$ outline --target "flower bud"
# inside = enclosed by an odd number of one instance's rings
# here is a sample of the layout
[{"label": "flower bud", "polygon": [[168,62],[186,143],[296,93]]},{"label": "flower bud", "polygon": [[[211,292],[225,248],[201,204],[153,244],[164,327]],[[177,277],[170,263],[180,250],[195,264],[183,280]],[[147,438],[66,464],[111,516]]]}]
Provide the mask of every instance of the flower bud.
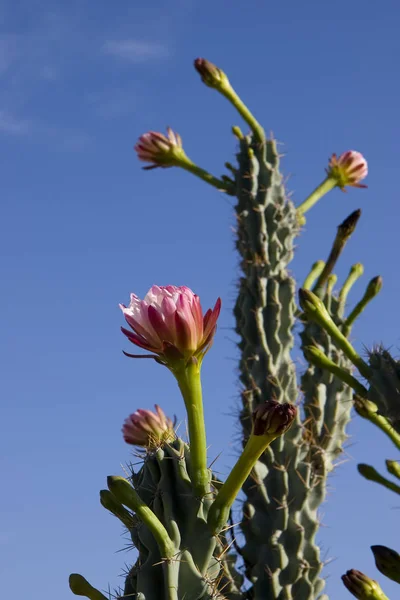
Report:
[{"label": "flower bud", "polygon": [[291,426],[297,414],[297,408],[293,404],[287,403],[281,403],[271,400],[259,405],[252,414],[253,424],[253,435],[257,436],[270,435],[274,435],[277,437],[287,431]]},{"label": "flower bud", "polygon": [[342,580],[345,586],[348,590],[351,593],[359,600],[388,600],[386,596],[381,589],[379,585],[376,581],[371,579],[359,571],[353,569],[346,572],[346,574],[342,576]]},{"label": "flower bud", "polygon": [[340,189],[344,190],[345,186],[349,186],[361,188],[366,188],[367,186],[360,183],[368,174],[368,167],[367,162],[361,153],[354,151],[348,151],[337,157],[337,154],[332,154],[327,171],[328,176],[337,181],[336,184]]},{"label": "flower bud", "polygon": [[144,169],[152,169],[158,167],[166,168],[179,165],[187,160],[187,158],[182,147],[182,140],[179,134],[175,133],[171,128],[167,128],[167,136],[157,132],[151,131],[142,135],[139,139],[134,148],[140,161],[151,163],[150,166],[144,167]]},{"label": "flower bud", "polygon": [[162,409],[157,405],[155,405],[156,413],[149,410],[139,409],[125,420],[122,430],[125,442],[132,445],[145,447],[151,450],[155,449],[175,439],[174,422],[166,416]]},{"label": "flower bud", "polygon": [[224,72],[215,65],[207,60],[203,58],[197,58],[194,62],[195,68],[200,75],[203,82],[208,86],[215,89],[220,91],[230,86],[228,78]]},{"label": "flower bud", "polygon": [[371,547],[374,556],[377,569],[383,574],[390,579],[400,584],[400,555],[395,551],[391,549],[384,546],[376,545]]}]

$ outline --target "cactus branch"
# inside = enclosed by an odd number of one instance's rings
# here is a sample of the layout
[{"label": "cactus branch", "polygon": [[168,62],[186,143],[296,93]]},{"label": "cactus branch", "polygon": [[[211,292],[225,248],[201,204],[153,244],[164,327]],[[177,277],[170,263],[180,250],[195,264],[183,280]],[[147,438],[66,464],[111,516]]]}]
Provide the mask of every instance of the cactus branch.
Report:
[{"label": "cactus branch", "polygon": [[394,483],[387,479],[378,472],[375,468],[370,465],[366,464],[358,464],[357,467],[359,472],[365,479],[376,482],[390,490],[400,495],[400,486]]},{"label": "cactus branch", "polygon": [[315,346],[308,346],[303,349],[304,356],[307,360],[319,368],[328,371],[336,376],[362,396],[366,396],[368,391],[363,385],[346,370],[336,364],[329,358],[318,348]]},{"label": "cactus branch", "polygon": [[162,557],[166,559],[172,558],[175,553],[175,547],[164,526],[154,513],[140,497],[127,480],[118,476],[109,476],[107,479],[107,484],[112,494],[122,503],[135,512],[138,518],[148,527],[155,539],[160,550]]},{"label": "cactus branch", "polygon": [[189,434],[191,453],[191,476],[196,494],[201,498],[210,492],[210,478],[207,466],[207,450],[204,417],[200,371],[200,365],[196,358],[192,358],[184,368],[173,372],[176,378],[184,400],[187,413]]}]

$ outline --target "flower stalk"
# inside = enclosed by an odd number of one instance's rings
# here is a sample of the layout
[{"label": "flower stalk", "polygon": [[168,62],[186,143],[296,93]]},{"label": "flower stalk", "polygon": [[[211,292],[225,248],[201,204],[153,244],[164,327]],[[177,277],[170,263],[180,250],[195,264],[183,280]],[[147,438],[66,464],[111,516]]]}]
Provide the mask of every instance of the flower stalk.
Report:
[{"label": "flower stalk", "polygon": [[400,435],[393,427],[393,426],[387,418],[382,415],[378,414],[378,408],[376,404],[366,399],[362,393],[361,396],[355,396],[354,401],[354,407],[358,415],[368,420],[380,429],[384,432],[400,451]]},{"label": "flower stalk", "polygon": [[357,465],[358,472],[366,479],[370,481],[373,481],[400,495],[400,486],[394,483],[383,476],[373,467],[370,465],[361,463]]}]

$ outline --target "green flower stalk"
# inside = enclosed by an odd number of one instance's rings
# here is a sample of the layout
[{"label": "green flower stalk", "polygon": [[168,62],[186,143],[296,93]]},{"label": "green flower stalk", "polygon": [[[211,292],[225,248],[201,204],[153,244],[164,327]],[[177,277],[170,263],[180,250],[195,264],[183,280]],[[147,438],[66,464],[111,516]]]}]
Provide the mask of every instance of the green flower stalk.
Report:
[{"label": "green flower stalk", "polygon": [[315,205],[323,196],[336,187],[344,191],[346,186],[365,188],[366,186],[360,183],[368,175],[368,168],[366,160],[361,153],[354,151],[348,151],[337,157],[335,153],[331,157],[327,171],[327,176],[324,180],[297,209],[297,214],[301,221],[302,216]]},{"label": "green flower stalk", "polygon": [[103,594],[92,586],[82,575],[74,573],[70,575],[69,580],[69,585],[71,590],[74,594],[79,596],[83,596],[91,600],[109,600]]},{"label": "green flower stalk", "polygon": [[335,363],[330,359],[316,346],[307,346],[303,348],[304,356],[310,363],[318,367],[331,373],[355,390],[358,394],[365,395],[367,394],[367,389],[347,371]]},{"label": "green flower stalk", "polygon": [[336,344],[359,370],[362,375],[367,378],[370,376],[371,372],[370,368],[357,353],[353,347],[337,326],[333,321],[322,301],[314,294],[311,291],[300,289],[299,294],[300,305],[307,317],[320,325],[332,338]]},{"label": "green flower stalk", "polygon": [[186,154],[183,148],[181,136],[170,128],[167,128],[167,136],[158,132],[151,131],[144,134],[140,137],[134,148],[140,161],[151,163],[142,169],[147,170],[161,167],[162,168],[179,167],[193,174],[221,191],[233,194],[232,182],[215,177],[194,163]]},{"label": "green flower stalk", "polygon": [[357,395],[354,398],[354,406],[357,413],[363,418],[368,420],[382,430],[394,444],[400,450],[400,435],[393,427],[388,418],[379,413],[377,405],[363,396],[365,396],[364,391],[361,396]]},{"label": "green flower stalk", "polygon": [[390,460],[386,460],[386,466],[389,473],[400,479],[400,462],[398,461]]},{"label": "green flower stalk", "polygon": [[343,332],[346,337],[348,336],[355,321],[365,309],[370,302],[375,298],[382,288],[383,282],[381,277],[377,276],[372,279],[369,283],[363,297],[357,304],[345,321],[343,328]]},{"label": "green flower stalk", "polygon": [[131,294],[130,306],[119,305],[131,330],[121,329],[131,343],[153,353],[149,355],[135,355],[124,353],[130,357],[136,358],[140,357],[153,358],[170,369],[176,378],[184,400],[188,417],[188,425],[191,448],[192,477],[197,494],[201,497],[210,492],[209,475],[207,465],[206,440],[200,374],[201,365],[205,355],[212,344],[221,307],[221,300],[218,299],[213,309],[209,309],[204,316],[199,297],[186,287],[168,286],[152,286],[144,300],[140,300],[135,294]]},{"label": "green flower stalk", "polygon": [[261,143],[265,142],[265,133],[262,127],[242,101],[231,85],[227,76],[224,72],[211,62],[203,58],[197,58],[194,63],[195,68],[200,75],[203,83],[221,93],[236,109],[253,131],[256,142]]},{"label": "green flower stalk", "polygon": [[395,551],[387,547],[379,545],[375,545],[370,547],[373,553],[377,569],[384,575],[395,582],[400,583],[400,555]]},{"label": "green flower stalk", "polygon": [[349,293],[356,282],[364,273],[364,266],[360,263],[355,263],[351,268],[349,274],[344,283],[339,293],[339,303],[338,312],[341,316],[343,315],[347,299]]},{"label": "green flower stalk", "polygon": [[277,438],[284,434],[292,425],[297,413],[296,407],[291,404],[281,404],[275,401],[268,401],[263,404],[259,405],[253,413],[253,427],[252,432],[242,453],[225,482],[220,489],[210,509],[208,517],[208,523],[213,533],[218,534],[225,526],[228,520],[231,507],[244,483],[250,474],[257,461],[270,444]]},{"label": "green flower stalk", "polygon": [[342,576],[342,581],[349,592],[359,600],[389,600],[387,596],[383,592],[379,585],[376,581],[371,579],[359,571],[353,569],[346,572],[346,574]]},{"label": "green flower stalk", "polygon": [[369,481],[373,481],[400,495],[400,486],[394,483],[383,476],[373,467],[367,464],[358,464],[357,466],[359,474]]}]

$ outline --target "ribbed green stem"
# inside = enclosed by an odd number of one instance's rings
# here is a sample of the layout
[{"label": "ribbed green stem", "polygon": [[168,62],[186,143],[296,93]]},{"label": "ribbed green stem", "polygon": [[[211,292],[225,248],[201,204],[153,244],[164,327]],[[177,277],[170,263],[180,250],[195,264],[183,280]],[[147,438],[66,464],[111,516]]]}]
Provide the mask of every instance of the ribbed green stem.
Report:
[{"label": "ribbed green stem", "polygon": [[400,486],[394,483],[387,479],[378,472],[375,468],[370,465],[364,464],[359,464],[357,467],[359,472],[362,476],[368,480],[373,481],[400,495]]},{"label": "ribbed green stem", "polygon": [[337,181],[333,177],[328,176],[307,198],[302,204],[297,207],[297,215],[302,216],[316,204],[320,199],[330,191],[337,185]]},{"label": "ribbed green stem", "polygon": [[204,419],[201,379],[200,373],[201,367],[197,359],[193,358],[184,367],[174,371],[174,373],[184,400],[187,413],[191,458],[191,477],[196,494],[200,497],[202,497],[210,493],[210,477],[207,465],[207,454],[206,435]]},{"label": "ribbed green stem", "polygon": [[308,346],[303,349],[305,358],[311,363],[320,368],[324,369],[338,377],[342,381],[348,385],[362,396],[367,396],[367,389],[355,378],[346,370],[336,364],[315,346]]},{"label": "ribbed green stem", "polygon": [[269,435],[256,436],[252,434],[249,439],[241,455],[229,475],[227,479],[219,491],[214,502],[209,510],[208,519],[208,523],[213,533],[218,534],[228,522],[230,510],[243,484],[247,479],[257,461],[269,445],[276,437],[276,435]]}]

